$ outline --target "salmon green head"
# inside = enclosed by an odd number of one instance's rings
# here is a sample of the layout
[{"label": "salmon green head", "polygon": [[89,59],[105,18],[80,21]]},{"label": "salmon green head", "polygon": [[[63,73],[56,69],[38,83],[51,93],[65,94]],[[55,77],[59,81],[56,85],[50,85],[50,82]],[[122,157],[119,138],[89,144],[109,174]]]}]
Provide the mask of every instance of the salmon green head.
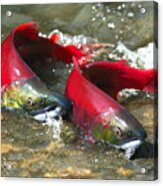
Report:
[{"label": "salmon green head", "polygon": [[63,96],[59,94],[53,92],[49,90],[45,84],[41,82],[38,78],[32,78],[32,79],[17,81],[13,82],[10,86],[3,90],[2,95],[2,105],[6,108],[13,109],[17,109],[30,114],[35,115],[45,112],[58,106],[62,107],[65,111],[66,110],[70,109],[71,105],[69,101]]},{"label": "salmon green head", "polygon": [[119,111],[102,113],[96,117],[92,126],[92,134],[93,136],[96,140],[100,140],[107,143],[112,146],[126,151],[126,157],[130,158],[133,154],[138,146],[143,143],[146,137],[146,133],[142,126],[141,125],[127,110],[123,109]]}]

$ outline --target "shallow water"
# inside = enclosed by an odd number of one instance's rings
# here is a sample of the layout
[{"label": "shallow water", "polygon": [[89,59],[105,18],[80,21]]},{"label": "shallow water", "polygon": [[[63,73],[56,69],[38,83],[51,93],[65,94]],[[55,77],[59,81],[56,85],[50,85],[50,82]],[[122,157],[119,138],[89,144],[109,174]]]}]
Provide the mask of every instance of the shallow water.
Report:
[{"label": "shallow water", "polygon": [[[64,121],[61,135],[62,139],[60,142],[54,141],[52,127],[38,123],[32,119],[18,113],[2,110],[1,118],[2,124],[2,176],[40,177],[79,178],[109,179],[154,180],[157,171],[155,167],[156,162],[154,155],[155,132],[154,128],[156,124],[157,118],[154,107],[154,102],[152,98],[143,93],[139,93],[120,100],[128,110],[141,122],[148,134],[147,143],[143,144],[136,153],[133,160],[128,160],[124,159],[124,152],[106,146],[106,144],[97,143],[92,145],[82,142],[77,131],[71,123]],[[2,41],[6,37],[13,28],[18,25],[27,21],[35,20],[39,23],[41,32],[47,34],[55,29],[59,29],[62,33],[71,35],[72,36],[81,34],[95,38],[100,42],[113,43],[115,46],[120,41],[126,45],[130,49],[138,49],[145,46],[150,42],[156,43],[156,38],[153,37],[154,31],[153,19],[154,19],[152,12],[153,8],[153,3],[138,2],[134,3],[76,4],[54,5],[38,5],[2,6]],[[48,85],[52,90],[63,93],[67,77],[71,70],[72,66],[66,66],[61,63],[52,64],[50,61],[47,65],[47,70],[42,73],[39,71],[41,77]],[[108,53],[105,48],[100,58],[105,59],[109,59]],[[12,11],[12,16],[7,16],[5,11]],[[113,49],[109,49],[110,54]]]}]

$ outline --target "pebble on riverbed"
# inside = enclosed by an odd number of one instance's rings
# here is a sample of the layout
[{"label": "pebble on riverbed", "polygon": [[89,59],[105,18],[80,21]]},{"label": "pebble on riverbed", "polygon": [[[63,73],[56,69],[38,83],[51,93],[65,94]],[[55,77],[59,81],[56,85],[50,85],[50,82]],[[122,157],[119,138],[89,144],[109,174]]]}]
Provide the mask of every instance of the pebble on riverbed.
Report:
[{"label": "pebble on riverbed", "polygon": [[134,175],[134,171],[130,169],[122,167],[118,168],[116,172],[121,176],[128,177],[130,177]]},{"label": "pebble on riverbed", "polygon": [[1,153],[4,154],[2,153],[7,153],[11,151],[17,151],[15,152],[21,151],[21,148],[17,146],[7,143],[3,143],[2,145],[1,143]]},{"label": "pebble on riverbed", "polygon": [[96,174],[91,171],[90,169],[82,168],[67,167],[66,169],[65,167],[65,169],[54,172],[46,172],[44,175],[44,177],[48,177],[49,178],[53,177],[54,179],[54,177],[67,178],[89,178],[96,177]]}]

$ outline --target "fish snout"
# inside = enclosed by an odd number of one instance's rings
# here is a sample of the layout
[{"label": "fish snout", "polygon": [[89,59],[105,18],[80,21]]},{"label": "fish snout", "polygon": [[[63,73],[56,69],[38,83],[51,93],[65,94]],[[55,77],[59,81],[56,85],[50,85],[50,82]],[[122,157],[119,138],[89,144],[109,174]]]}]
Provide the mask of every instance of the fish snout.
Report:
[{"label": "fish snout", "polygon": [[147,138],[147,134],[144,128],[139,122],[140,121],[137,121],[133,116],[132,119],[131,117],[129,121],[129,118],[127,121],[128,125],[127,136],[133,140],[136,139],[134,140],[139,140],[143,141]]},{"label": "fish snout", "polygon": [[43,101],[47,104],[41,106],[39,109],[32,110],[30,113],[33,117],[35,119],[39,121],[46,121],[50,116],[50,118],[54,118],[56,119],[61,116],[65,116],[71,109],[71,102],[62,95],[57,93],[53,94],[51,94],[46,97],[46,101]]},{"label": "fish snout", "polygon": [[147,134],[143,127],[141,126],[139,126],[135,132],[135,138],[141,140],[141,141],[145,141],[146,137],[147,139]]},{"label": "fish snout", "polygon": [[54,94],[49,95],[47,99],[51,102],[54,103],[52,102],[57,103],[55,104],[61,107],[67,112],[68,112],[72,109],[72,105],[71,101],[66,98],[65,96],[58,93],[54,93]]}]

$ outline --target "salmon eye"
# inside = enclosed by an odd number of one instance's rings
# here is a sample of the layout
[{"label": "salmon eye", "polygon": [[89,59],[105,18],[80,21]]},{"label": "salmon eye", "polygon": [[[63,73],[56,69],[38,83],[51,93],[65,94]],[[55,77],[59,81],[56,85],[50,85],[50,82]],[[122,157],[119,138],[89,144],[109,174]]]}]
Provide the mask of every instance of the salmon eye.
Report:
[{"label": "salmon eye", "polygon": [[128,137],[132,137],[133,134],[132,131],[129,131],[128,133]]},{"label": "salmon eye", "polygon": [[33,101],[31,97],[30,96],[27,100],[27,104],[31,106],[33,105]]},{"label": "salmon eye", "polygon": [[115,127],[113,130],[115,135],[118,137],[121,137],[122,132],[121,131],[119,127]]},{"label": "salmon eye", "polygon": [[45,100],[43,98],[40,102],[41,105],[44,105],[45,104]]}]

